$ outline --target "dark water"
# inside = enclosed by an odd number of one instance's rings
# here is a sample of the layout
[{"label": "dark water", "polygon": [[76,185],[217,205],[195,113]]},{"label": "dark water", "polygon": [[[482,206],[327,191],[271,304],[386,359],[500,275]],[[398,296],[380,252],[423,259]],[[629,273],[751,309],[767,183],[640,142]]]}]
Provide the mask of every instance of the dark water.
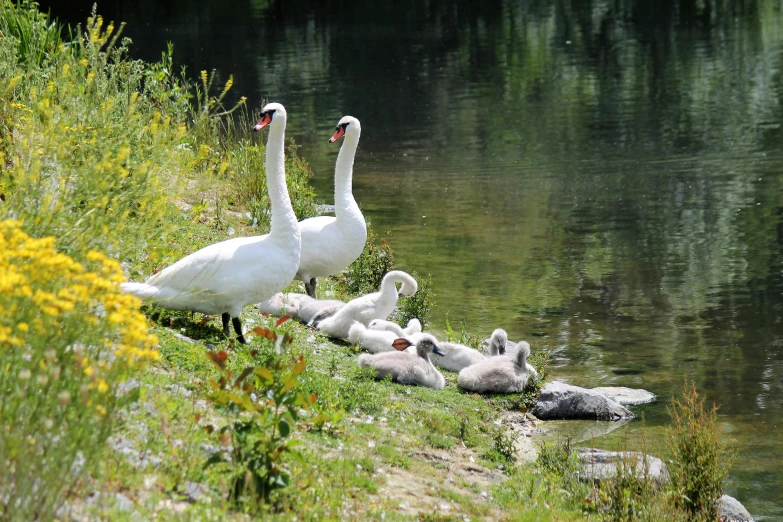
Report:
[{"label": "dark water", "polygon": [[[720,404],[720,426],[735,441],[739,452],[727,489],[757,515],[783,521],[783,0],[545,2],[413,0],[383,3],[354,1],[320,2],[257,0],[128,1],[98,6],[106,18],[126,21],[136,56],[154,60],[171,40],[178,60],[192,71],[216,68],[223,78],[234,73],[236,95],[245,94],[255,109],[266,99],[286,104],[290,131],[316,172],[316,186],[325,201],[331,202],[332,171],[337,150],[326,142],[340,116],[351,113],[362,121],[363,132],[355,169],[355,195],[376,230],[390,230],[400,268],[431,274],[438,305],[433,322],[436,329],[465,320],[470,331],[486,335],[497,326],[530,341],[534,349],[552,349],[556,375],[577,384],[641,386],[660,394],[661,402],[643,409],[646,421],[628,424],[635,437],[643,433],[652,447],[659,445],[669,399],[681,391],[686,377],[710,400]],[[51,2],[54,12],[75,23],[86,16],[90,2]],[[622,437],[617,432],[596,442],[612,448]]]}]

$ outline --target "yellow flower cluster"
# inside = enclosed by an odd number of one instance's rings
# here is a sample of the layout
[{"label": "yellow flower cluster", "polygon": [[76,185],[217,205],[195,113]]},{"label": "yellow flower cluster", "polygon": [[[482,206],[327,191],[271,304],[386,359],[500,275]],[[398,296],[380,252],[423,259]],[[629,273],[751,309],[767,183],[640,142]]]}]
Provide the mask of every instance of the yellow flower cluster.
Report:
[{"label": "yellow flower cluster", "polygon": [[54,237],[33,238],[23,231],[19,222],[8,220],[0,222],[0,336],[0,345],[24,345],[35,337],[50,334],[52,328],[59,329],[70,314],[77,314],[86,328],[101,331],[104,345],[111,348],[116,356],[130,365],[140,360],[156,360],[160,356],[155,347],[158,341],[156,336],[149,333],[145,317],[138,310],[139,300],[121,291],[118,284],[124,280],[119,264],[101,253],[92,251],[87,254],[90,270],[70,257],[57,251]]}]

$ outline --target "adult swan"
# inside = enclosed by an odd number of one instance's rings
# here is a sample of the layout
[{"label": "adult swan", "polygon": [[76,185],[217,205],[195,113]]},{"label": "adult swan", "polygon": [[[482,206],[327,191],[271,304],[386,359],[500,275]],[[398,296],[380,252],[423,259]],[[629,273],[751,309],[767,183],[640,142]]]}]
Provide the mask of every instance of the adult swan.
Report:
[{"label": "adult swan", "polygon": [[299,223],[302,239],[302,248],[299,269],[294,279],[303,280],[308,296],[316,297],[316,278],[334,274],[348,267],[363,251],[367,235],[365,220],[352,194],[352,177],[353,163],[361,132],[360,120],[350,116],[344,116],[337,124],[336,131],[329,141],[333,143],[344,136],[344,142],[338,154],[335,169],[335,217],[323,216],[306,219]]},{"label": "adult swan", "polygon": [[246,344],[239,317],[244,305],[266,300],[285,287],[291,282],[299,266],[301,246],[301,236],[288,194],[284,169],[284,138],[287,115],[283,105],[272,102],[263,108],[259,122],[253,127],[256,132],[269,125],[269,131],[265,161],[268,191],[271,204],[271,231],[267,235],[237,238],[210,245],[187,256],[141,283],[122,283],[122,289],[144,300],[151,300],[167,309],[196,311],[207,314],[222,314],[224,332],[229,336],[229,320],[231,320],[239,342]]}]

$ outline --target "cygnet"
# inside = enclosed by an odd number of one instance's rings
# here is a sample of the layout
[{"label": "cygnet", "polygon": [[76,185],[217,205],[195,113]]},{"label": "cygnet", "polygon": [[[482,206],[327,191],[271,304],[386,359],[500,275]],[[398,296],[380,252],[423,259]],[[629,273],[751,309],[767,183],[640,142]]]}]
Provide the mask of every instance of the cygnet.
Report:
[{"label": "cygnet", "polygon": [[[376,354],[361,354],[358,359],[359,367],[373,367],[378,373],[377,378],[381,379],[390,374],[395,383],[418,385],[442,390],[445,386],[445,378],[434,366],[430,360],[429,353],[440,355],[444,353],[438,346],[434,337],[424,334],[416,344],[416,354],[403,351],[387,352]],[[400,338],[393,343],[396,350],[404,350],[413,344],[406,339]]]},{"label": "cygnet", "polygon": [[458,385],[464,389],[476,392],[509,393],[520,392],[525,388],[529,375],[526,369],[527,365],[526,360],[529,353],[529,347],[526,343],[519,346],[517,359],[513,360],[506,356],[491,357],[479,363],[467,367],[460,372],[458,378]]}]

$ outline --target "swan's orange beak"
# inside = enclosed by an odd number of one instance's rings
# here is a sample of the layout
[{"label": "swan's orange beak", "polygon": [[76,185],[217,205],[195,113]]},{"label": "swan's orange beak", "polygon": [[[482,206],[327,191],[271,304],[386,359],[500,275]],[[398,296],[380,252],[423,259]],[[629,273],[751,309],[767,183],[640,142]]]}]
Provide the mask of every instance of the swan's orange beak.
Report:
[{"label": "swan's orange beak", "polygon": [[409,342],[409,341],[403,338],[398,338],[392,343],[392,347],[396,349],[398,351],[403,351],[413,344]]},{"label": "swan's orange beak", "polygon": [[329,139],[329,142],[332,143],[336,141],[345,134],[345,126],[338,126],[336,131],[333,136]]},{"label": "swan's orange beak", "polygon": [[262,114],[260,119],[256,125],[253,128],[254,131],[259,131],[269,124],[270,124],[272,120],[272,116],[268,113],[263,113],[265,114]]}]

